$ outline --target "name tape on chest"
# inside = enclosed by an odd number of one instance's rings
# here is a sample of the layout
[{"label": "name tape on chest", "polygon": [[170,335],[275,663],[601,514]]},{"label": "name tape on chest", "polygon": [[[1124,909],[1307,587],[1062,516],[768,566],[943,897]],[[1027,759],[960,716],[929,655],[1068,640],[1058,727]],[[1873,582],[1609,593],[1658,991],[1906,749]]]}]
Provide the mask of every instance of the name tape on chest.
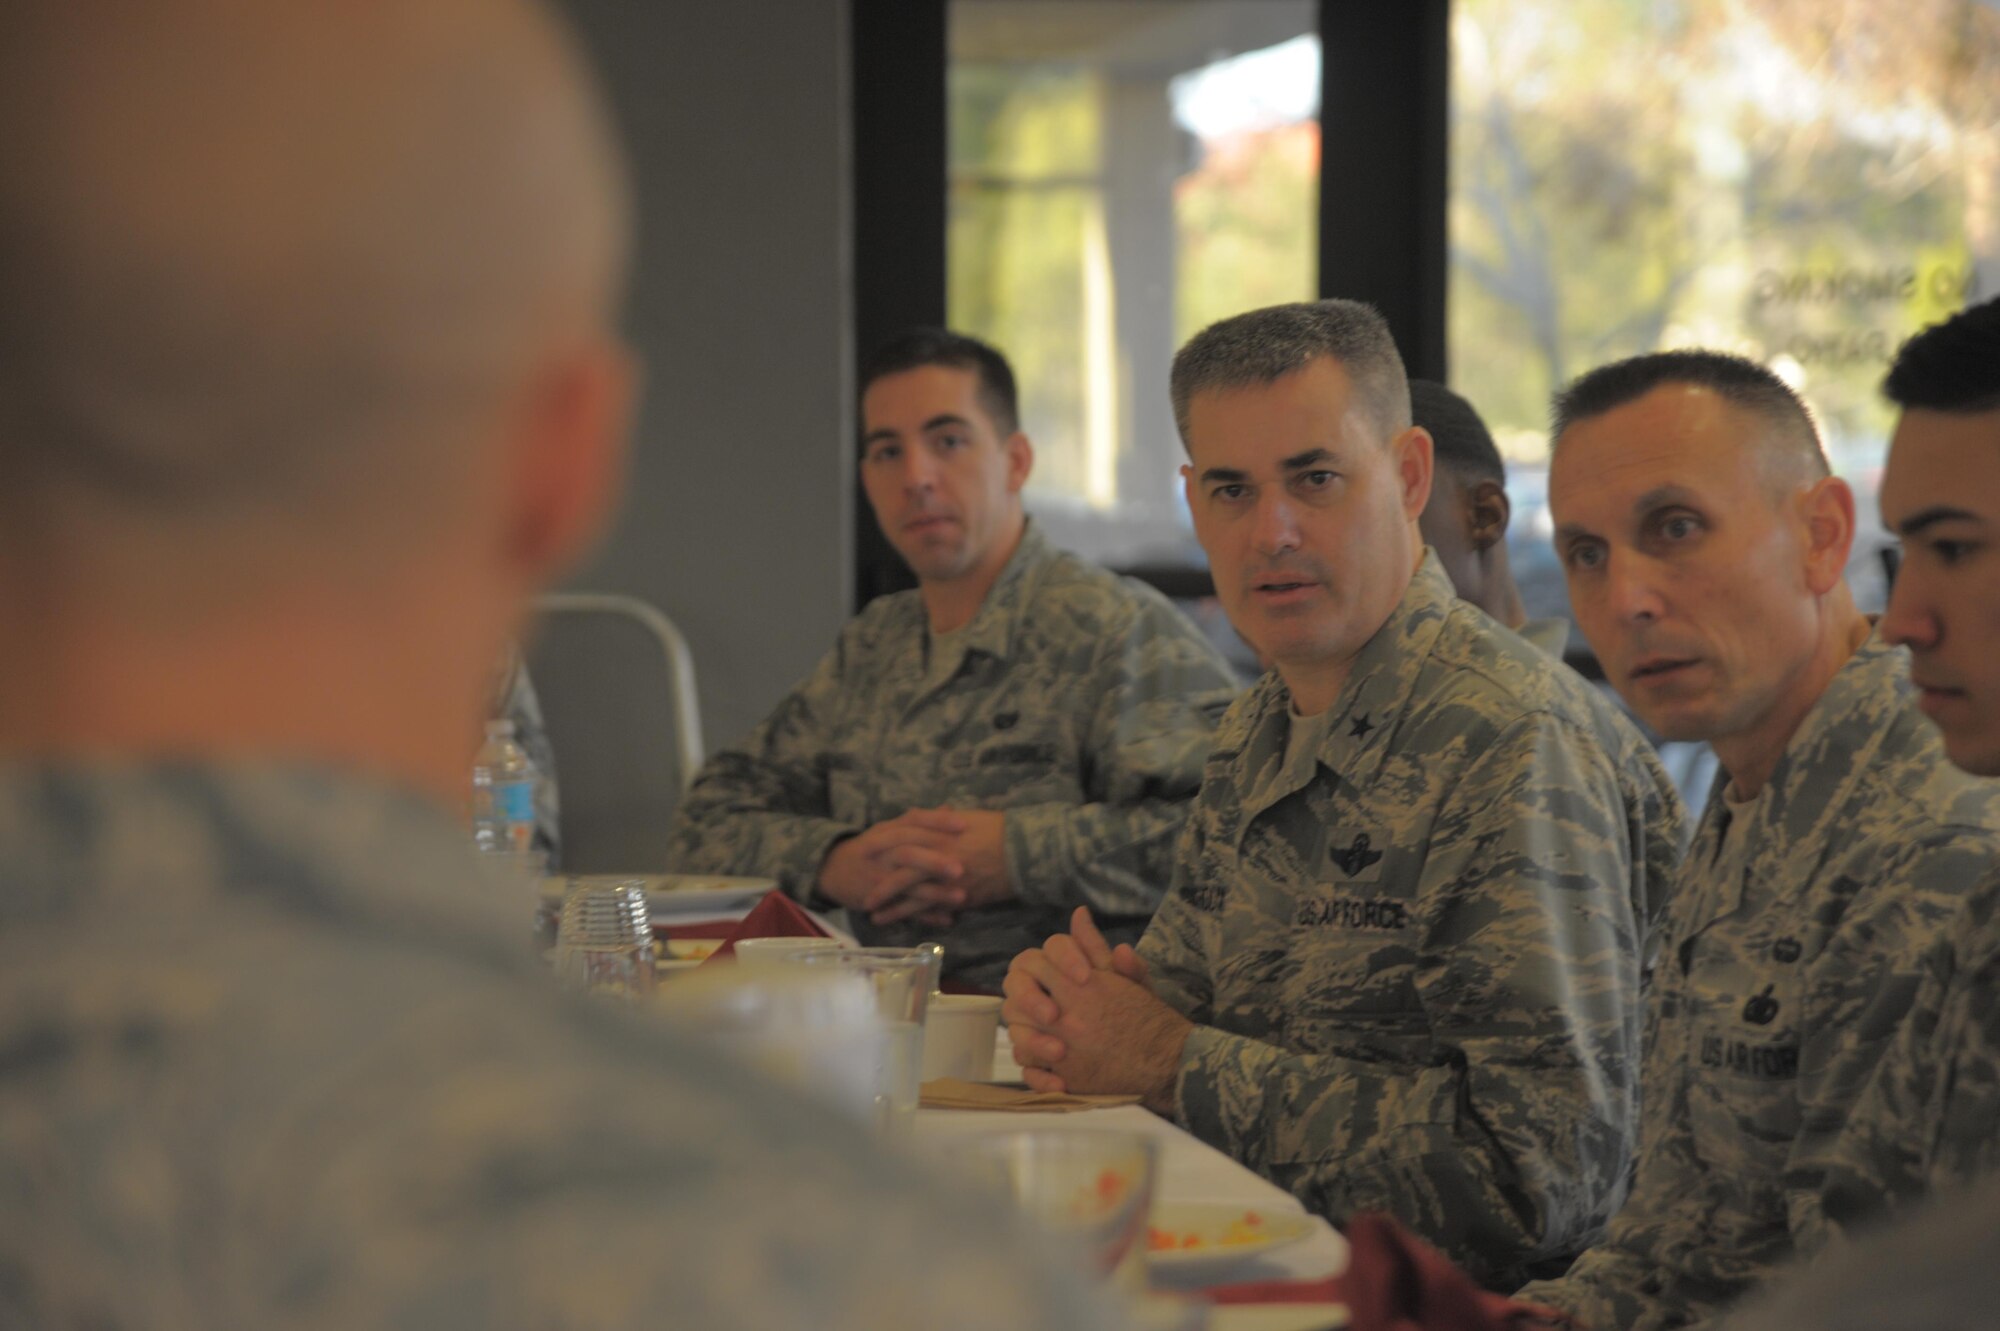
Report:
[{"label": "name tape on chest", "polygon": [[1305,927],[1329,927],[1353,930],[1398,931],[1409,927],[1409,912],[1407,903],[1393,899],[1364,900],[1337,898],[1301,902],[1296,915],[1296,924]]},{"label": "name tape on chest", "polygon": [[1799,1049],[1795,1043],[1761,1043],[1735,1038],[1719,1032],[1703,1034],[1697,1056],[1702,1067],[1760,1080],[1788,1080],[1798,1077]]}]

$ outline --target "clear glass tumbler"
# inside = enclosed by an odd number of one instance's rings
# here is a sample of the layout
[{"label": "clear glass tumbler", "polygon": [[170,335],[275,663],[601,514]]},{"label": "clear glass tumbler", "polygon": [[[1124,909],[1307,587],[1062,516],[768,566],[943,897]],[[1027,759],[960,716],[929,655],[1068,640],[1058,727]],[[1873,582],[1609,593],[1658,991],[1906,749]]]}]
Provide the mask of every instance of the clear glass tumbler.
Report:
[{"label": "clear glass tumbler", "polygon": [[944,950],[937,944],[928,944],[913,948],[860,948],[797,953],[787,957],[787,964],[862,976],[869,981],[886,1035],[882,1063],[876,1070],[878,1124],[886,1135],[906,1138],[912,1131],[920,1093],[923,1031],[928,1000],[939,978]]},{"label": "clear glass tumbler", "polygon": [[555,949],[555,969],[559,984],[579,992],[607,993],[633,1000],[653,994],[655,984],[650,917],[642,880],[608,883],[576,880],[564,896]]}]

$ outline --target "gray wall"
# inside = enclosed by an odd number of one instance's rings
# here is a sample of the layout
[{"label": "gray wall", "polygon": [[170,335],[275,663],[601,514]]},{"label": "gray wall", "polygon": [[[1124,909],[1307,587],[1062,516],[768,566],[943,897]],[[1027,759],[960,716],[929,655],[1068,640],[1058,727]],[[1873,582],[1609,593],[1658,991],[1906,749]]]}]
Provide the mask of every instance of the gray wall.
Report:
[{"label": "gray wall", "polygon": [[608,85],[635,167],[639,221],[637,261],[627,327],[649,375],[624,509],[604,550],[569,585],[630,593],[656,604],[678,623],[694,650],[708,748],[738,739],[823,655],[846,617],[852,583],[851,336],[846,5],[843,0],[562,0]]}]

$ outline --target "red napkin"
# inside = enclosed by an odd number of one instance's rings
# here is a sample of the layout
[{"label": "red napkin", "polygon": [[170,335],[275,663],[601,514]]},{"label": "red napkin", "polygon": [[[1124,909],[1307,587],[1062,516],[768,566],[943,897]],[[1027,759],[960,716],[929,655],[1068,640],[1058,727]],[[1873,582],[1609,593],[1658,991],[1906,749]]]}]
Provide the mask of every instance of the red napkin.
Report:
[{"label": "red napkin", "polygon": [[1363,1213],[1353,1216],[1344,1228],[1350,1247],[1350,1262],[1342,1282],[1354,1331],[1529,1331],[1533,1328],[1573,1328],[1569,1315],[1556,1309],[1517,1302],[1504,1295],[1484,1290],[1445,1257],[1384,1213]]},{"label": "red napkin", "polygon": [[1363,1213],[1353,1216],[1344,1228],[1351,1254],[1344,1274],[1317,1280],[1252,1282],[1212,1287],[1203,1294],[1213,1304],[1236,1304],[1344,1302],[1349,1307],[1351,1331],[1535,1331],[1540,1328],[1573,1328],[1571,1318],[1560,1310],[1521,1303],[1481,1288],[1440,1253],[1383,1213]]},{"label": "red napkin", "polygon": [[1200,1291],[1200,1297],[1219,1305],[1313,1303],[1342,1303],[1346,1301],[1345,1282],[1343,1276],[1332,1276],[1317,1280],[1274,1280],[1213,1286]]},{"label": "red napkin", "polygon": [[718,940],[726,938],[738,927],[739,920],[717,920],[693,924],[673,925],[656,921],[651,925],[656,938],[695,940],[714,939]]},{"label": "red napkin", "polygon": [[733,959],[734,943],[744,939],[770,937],[826,937],[830,936],[801,906],[776,888],[765,894],[749,912],[723,935],[723,942],[703,965],[725,957]]}]

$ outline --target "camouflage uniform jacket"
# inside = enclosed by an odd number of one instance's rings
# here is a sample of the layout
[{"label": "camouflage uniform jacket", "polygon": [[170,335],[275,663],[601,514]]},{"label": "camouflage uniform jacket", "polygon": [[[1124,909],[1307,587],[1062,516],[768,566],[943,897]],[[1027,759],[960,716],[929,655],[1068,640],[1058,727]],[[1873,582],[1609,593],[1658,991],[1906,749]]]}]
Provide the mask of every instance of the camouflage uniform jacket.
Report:
[{"label": "camouflage uniform jacket", "polygon": [[[947,974],[996,989],[1014,955],[1066,927],[1074,906],[1088,904],[1117,937],[1134,938],[1157,907],[1170,874],[1173,841],[1196,789],[1215,723],[1235,692],[1227,668],[1213,647],[1158,593],[1050,548],[1031,524],[975,618],[954,638],[948,676],[929,668],[930,633],[919,592],[879,598],[845,629],[835,647],[744,743],[713,755],[678,808],[672,838],[672,866],[683,871],[772,876],[801,901],[811,896],[821,862],[835,841],[916,807],[951,805],[1005,811],[1005,854],[1015,899],[963,914],[945,935]],[[855,931],[868,943],[917,942],[934,932],[913,923],[881,928],[857,917]]]},{"label": "camouflage uniform jacket", "polygon": [[1824,1164],[1807,1159],[1792,1180],[1800,1188],[1821,1187],[1826,1233],[1813,1237],[1823,1243],[1835,1231],[1871,1223],[2000,1171],[2000,868],[1995,868],[1969,896],[1962,912],[1925,955],[1917,997],[1866,1091],[1850,1113]]},{"label": "camouflage uniform jacket", "polygon": [[1331,1218],[1370,1208],[1393,1212],[1489,1284],[1575,1252],[1597,1235],[1623,1193],[1637,1122],[1641,916],[1679,846],[1678,827],[1652,823],[1661,806],[1627,787],[1600,742],[1585,683],[1455,596],[1434,556],[1428,556],[1395,612],[1357,656],[1323,747],[1286,759],[1290,694],[1274,675],[1252,688],[1224,720],[1179,856],[1173,891],[1140,945],[1159,995],[1195,1022],[1176,1083],[1178,1121]]},{"label": "camouflage uniform jacket", "polygon": [[200,1331],[713,1328],[1095,1327],[1120,1320],[1065,1269],[1040,1260],[996,1208],[966,1198],[823,1107],[762,1081],[692,1037],[599,1004],[565,1000],[526,947],[526,901],[483,875],[460,828],[421,800],[344,777],[296,768],[0,769],[0,1326]]},{"label": "camouflage uniform jacket", "polygon": [[[1569,1308],[1593,1328],[1667,1328],[1707,1319],[1795,1255],[1797,1236],[1817,1230],[1815,1191],[1787,1185],[1787,1174],[1822,1150],[1847,1114],[1909,1006],[1921,953],[2000,849],[2000,807],[1993,790],[1950,767],[1935,730],[1913,705],[1905,653],[1870,638],[1838,672],[1788,745],[1744,828],[1744,859],[1721,854],[1728,812],[1718,783],[1684,864],[1653,992],[1652,1043],[1646,1054],[1641,1155],[1633,1192],[1605,1239],[1562,1279],[1529,1287],[1521,1297]],[[1717,876],[1718,859],[1742,865],[1741,876]]]}]

